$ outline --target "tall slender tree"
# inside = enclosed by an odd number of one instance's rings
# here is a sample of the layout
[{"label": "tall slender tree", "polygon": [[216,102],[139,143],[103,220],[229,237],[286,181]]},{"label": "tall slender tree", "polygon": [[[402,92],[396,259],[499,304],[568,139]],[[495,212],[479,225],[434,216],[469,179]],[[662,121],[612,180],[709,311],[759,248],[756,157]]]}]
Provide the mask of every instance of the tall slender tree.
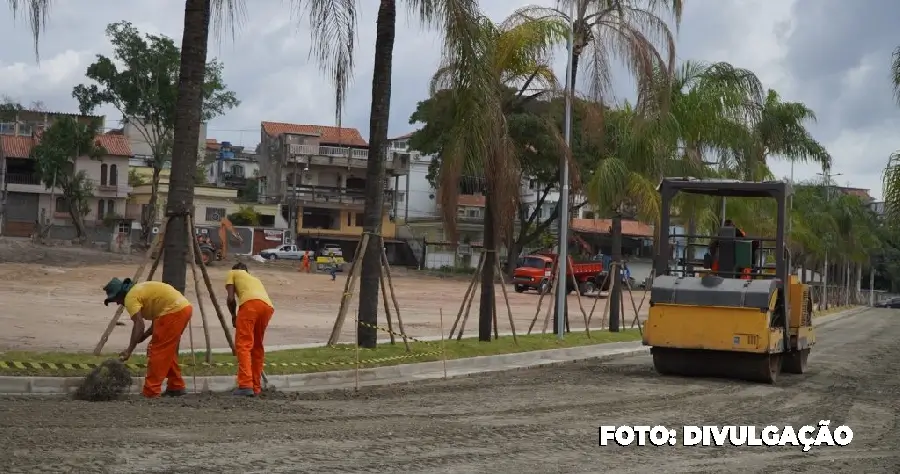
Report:
[{"label": "tall slender tree", "polygon": [[[437,71],[432,81],[432,96],[436,96],[442,86],[449,86],[456,99],[456,121],[477,120],[497,134],[496,141],[483,150],[470,154],[460,152],[472,141],[473,130],[456,124],[447,135],[439,176],[442,214],[451,234],[455,234],[459,177],[465,168],[484,178],[485,205],[483,251],[484,266],[481,276],[481,292],[479,310],[479,340],[491,341],[492,314],[495,298],[494,285],[497,253],[500,247],[501,236],[509,235],[518,210],[518,196],[522,165],[517,155],[516,144],[507,125],[507,115],[523,101],[534,96],[526,93],[530,87],[556,88],[557,82],[549,64],[551,49],[565,37],[566,26],[555,19],[534,20],[525,22],[508,21],[498,26],[485,17],[478,22],[478,39],[481,50],[480,61],[476,64],[465,62],[448,62]],[[467,116],[467,100],[489,104],[494,108],[482,110],[485,115]],[[518,92],[511,95],[511,87]],[[478,76],[477,82],[470,79]]]},{"label": "tall slender tree", "polygon": [[[398,0],[380,0],[376,23],[375,61],[373,70],[369,149],[364,207],[364,231],[373,237],[365,250],[361,278],[358,319],[358,341],[362,347],[374,348],[377,343],[377,328],[378,300],[381,269],[380,256],[383,246],[380,236],[381,224],[384,214],[384,184],[387,137],[390,109],[391,76]],[[347,88],[354,68],[355,40],[358,13],[356,0],[294,0],[294,6],[307,10],[310,23],[314,50],[320,65],[336,87],[336,119],[340,126]],[[405,7],[423,23],[440,31],[444,39],[444,58],[450,60],[477,61],[468,47],[475,31],[472,26],[479,13],[477,0],[405,0]]]}]

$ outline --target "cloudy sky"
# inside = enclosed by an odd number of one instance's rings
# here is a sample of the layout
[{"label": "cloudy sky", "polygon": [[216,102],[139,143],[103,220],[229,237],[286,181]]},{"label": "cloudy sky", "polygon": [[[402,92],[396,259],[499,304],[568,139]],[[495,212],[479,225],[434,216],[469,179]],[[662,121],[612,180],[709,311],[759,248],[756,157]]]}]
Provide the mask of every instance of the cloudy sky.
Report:
[{"label": "cloudy sky", "polygon": [[[834,156],[838,184],[872,189],[873,196],[881,196],[880,174],[890,153],[900,148],[900,109],[893,102],[889,79],[890,52],[899,44],[894,22],[900,15],[900,4],[886,0],[688,0],[678,40],[678,57],[687,60],[725,61],[755,71],[767,86],[778,90],[785,99],[803,101],[817,112],[819,121],[810,128]],[[309,57],[309,32],[304,17],[292,13],[286,0],[246,0],[246,14],[234,39],[213,40],[211,53],[225,62],[225,81],[243,102],[240,107],[210,123],[208,137],[252,146],[258,142],[261,120],[328,125],[334,124],[333,101],[328,83]],[[71,96],[72,87],[84,82],[83,73],[96,54],[108,54],[111,50],[103,30],[108,23],[127,19],[144,32],[161,33],[180,40],[184,3],[180,0],[156,0],[145,2],[91,0],[89,9],[74,0],[56,0],[40,49],[41,63],[35,61],[28,25],[0,9],[0,31],[6,32],[0,55],[0,92],[26,104],[39,100],[52,110],[75,112],[78,108]],[[401,13],[395,49],[390,135],[397,136],[413,130],[407,119],[418,101],[426,98],[428,81],[439,61],[440,40]],[[367,138],[376,0],[362,0],[356,73],[345,114],[345,126],[357,127]],[[520,0],[482,0],[487,14],[498,21],[528,2]],[[797,165],[795,178],[815,178],[815,167]],[[113,110],[102,110],[107,116],[107,126],[114,126],[119,118]],[[778,175],[789,176],[790,165],[774,165]],[[623,80],[619,96],[630,97],[629,84]],[[560,77],[565,75],[563,57],[557,61]],[[554,5],[556,0],[534,0],[537,4]]]}]

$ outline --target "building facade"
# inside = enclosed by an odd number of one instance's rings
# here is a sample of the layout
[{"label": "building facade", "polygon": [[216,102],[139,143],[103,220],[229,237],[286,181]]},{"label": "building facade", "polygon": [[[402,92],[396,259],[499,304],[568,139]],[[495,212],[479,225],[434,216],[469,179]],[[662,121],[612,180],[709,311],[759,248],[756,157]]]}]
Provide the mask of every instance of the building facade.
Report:
[{"label": "building facade", "polygon": [[[68,211],[68,204],[60,188],[52,189],[36,177],[36,164],[29,154],[39,139],[29,136],[6,134],[0,134],[0,182],[2,192],[3,222],[2,235],[26,237],[32,234],[37,222],[52,223],[57,229],[52,236],[56,238],[75,238],[72,219]],[[131,154],[129,143],[120,135],[104,134],[97,137],[97,143],[106,149],[107,154],[98,159],[87,157],[77,157],[74,162],[74,172],[84,171],[92,187],[93,196],[88,199],[89,211],[83,218],[87,228],[105,229],[125,219],[127,197],[131,189],[128,182],[128,165]]]},{"label": "building facade", "polygon": [[[269,122],[261,122],[261,140],[257,155],[259,166],[259,203],[279,204],[296,237],[298,245],[314,250],[327,242],[348,242],[347,247],[351,254],[362,234],[366,172],[369,154],[368,145],[357,129]],[[384,209],[381,230],[386,242],[396,243],[395,207],[395,193],[390,184],[399,176],[405,176],[409,170],[409,157],[388,150],[384,188]]]}]

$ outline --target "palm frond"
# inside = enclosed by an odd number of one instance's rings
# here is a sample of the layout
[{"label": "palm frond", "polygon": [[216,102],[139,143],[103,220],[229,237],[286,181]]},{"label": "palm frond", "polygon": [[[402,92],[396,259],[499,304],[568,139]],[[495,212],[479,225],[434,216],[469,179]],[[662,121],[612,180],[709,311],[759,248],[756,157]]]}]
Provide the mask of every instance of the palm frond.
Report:
[{"label": "palm frond", "polygon": [[52,1],[50,0],[10,0],[8,2],[14,16],[22,13],[29,25],[33,36],[33,44],[35,56],[38,60],[40,59],[39,46],[40,37],[46,26],[49,16],[49,11]]}]

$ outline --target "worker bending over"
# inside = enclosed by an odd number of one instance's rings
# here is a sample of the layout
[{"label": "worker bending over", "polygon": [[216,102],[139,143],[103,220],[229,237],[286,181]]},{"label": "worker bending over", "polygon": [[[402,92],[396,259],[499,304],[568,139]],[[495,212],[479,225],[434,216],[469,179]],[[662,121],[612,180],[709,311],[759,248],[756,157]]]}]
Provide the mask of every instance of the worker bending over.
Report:
[{"label": "worker bending over", "polygon": [[[107,295],[105,306],[112,302],[123,305],[133,321],[133,327],[128,347],[120,355],[120,359],[124,361],[129,359],[137,345],[149,338],[147,370],[142,393],[147,398],[160,397],[163,380],[167,382],[165,396],[180,396],[186,394],[186,386],[182,376],[178,360],[178,349],[182,335],[192,316],[192,305],[180,292],[170,285],[162,282],[148,281],[135,284],[129,279],[121,280],[114,278],[103,288]],[[150,328],[145,331],[145,320],[151,322]]]},{"label": "worker bending over", "polygon": [[227,302],[235,329],[235,350],[238,361],[237,389],[232,393],[237,396],[256,396],[262,391],[261,378],[263,370],[265,353],[263,343],[266,330],[274,311],[274,307],[261,281],[250,274],[245,264],[239,262],[233,266],[226,279]]}]

